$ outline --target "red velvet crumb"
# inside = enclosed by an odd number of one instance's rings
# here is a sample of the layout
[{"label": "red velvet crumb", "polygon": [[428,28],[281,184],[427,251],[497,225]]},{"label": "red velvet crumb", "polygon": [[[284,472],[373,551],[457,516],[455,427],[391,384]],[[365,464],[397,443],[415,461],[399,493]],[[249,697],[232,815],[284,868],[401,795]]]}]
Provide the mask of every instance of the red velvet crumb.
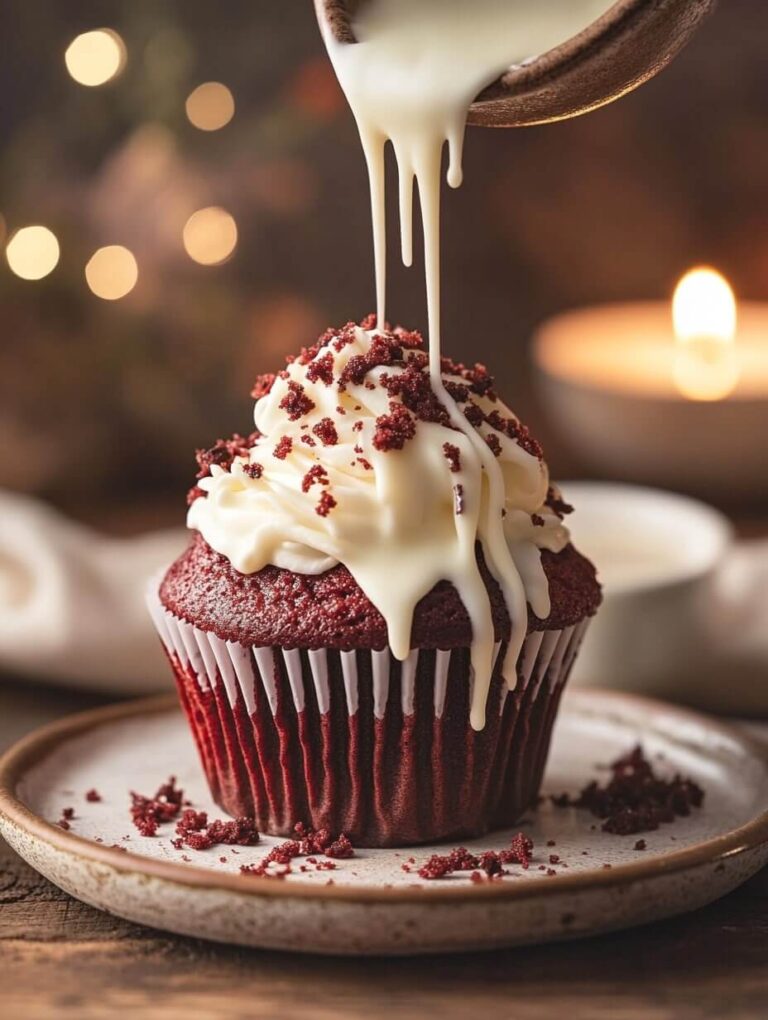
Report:
[{"label": "red velvet crumb", "polygon": [[316,405],[306,393],[302,385],[294,380],[290,380],[287,385],[289,390],[280,402],[279,407],[286,411],[289,420],[295,421],[307,414],[314,409]]},{"label": "red velvet crumb", "polygon": [[302,480],[302,491],[306,493],[314,484],[327,485],[329,481],[327,473],[321,464],[315,464],[305,474]]},{"label": "red velvet crumb", "polygon": [[458,484],[453,487],[454,497],[454,511],[457,516],[462,514],[464,511],[464,490],[463,485]]},{"label": "red velvet crumb", "polygon": [[561,520],[563,516],[573,512],[573,506],[565,502],[560,496],[554,488],[550,486],[546,495],[545,503]]},{"label": "red velvet crumb", "polygon": [[333,381],[333,375],[334,361],[332,351],[327,351],[326,353],[312,361],[308,366],[306,373],[307,378],[312,382],[322,381],[327,387],[331,385]]},{"label": "red velvet crumb", "polygon": [[332,509],[336,507],[337,502],[333,496],[326,490],[324,490],[321,495],[315,508],[315,512],[322,517],[327,517]]},{"label": "red velvet crumb", "polygon": [[508,874],[503,868],[503,864],[519,864],[525,871],[529,867],[533,850],[533,842],[522,833],[518,833],[511,841],[507,849],[499,851],[488,850],[476,855],[471,853],[463,847],[456,848],[446,855],[433,855],[417,872],[422,879],[439,879],[458,871],[482,871],[488,876]]},{"label": "red velvet crumb", "polygon": [[181,809],[183,798],[183,791],[175,786],[175,777],[171,776],[167,782],[159,787],[154,796],[150,798],[131,791],[131,815],[134,825],[143,836],[154,836],[160,824],[170,821],[177,816]]},{"label": "red velvet crumb", "polygon": [[253,818],[241,817],[229,821],[217,820],[209,821],[206,812],[199,812],[192,809],[186,809],[175,827],[180,842],[195,850],[204,850],[217,845],[224,844],[244,846],[252,846],[258,844],[260,837]]},{"label": "red velvet crumb", "polygon": [[450,471],[454,473],[461,471],[460,452],[458,447],[445,441],[442,447],[443,452],[449,463]]},{"label": "red velvet crumb", "polygon": [[273,455],[276,459],[283,460],[291,453],[293,444],[291,437],[286,435],[281,438],[273,451]]},{"label": "red velvet crumb", "polygon": [[586,785],[575,799],[566,793],[552,798],[554,805],[561,807],[574,807],[588,809],[596,818],[604,819],[602,830],[610,833],[624,835],[653,831],[662,824],[672,822],[675,818],[688,816],[693,808],[701,807],[705,793],[698,784],[677,774],[670,781],[657,776],[639,744],[632,751],[613,762],[610,767],[613,776],[602,786],[595,780]]},{"label": "red velvet crumb", "polygon": [[251,397],[257,400],[260,399],[269,393],[277,376],[273,373],[268,373],[259,375],[256,380],[251,391]]},{"label": "red velvet crumb", "polygon": [[413,417],[404,405],[394,402],[390,402],[389,414],[379,416],[375,421],[376,429],[373,436],[373,444],[376,449],[383,452],[402,449],[406,442],[415,436],[416,424]]},{"label": "red velvet crumb", "polygon": [[486,443],[494,455],[497,458],[501,455],[502,449],[500,441],[498,437],[495,433],[490,433],[485,438]]},{"label": "red velvet crumb", "polygon": [[338,433],[332,419],[328,417],[324,417],[312,428],[312,432],[320,439],[324,446],[335,446],[338,442]]},{"label": "red velvet crumb", "polygon": [[354,856],[354,849],[347,836],[343,833],[334,838],[327,829],[310,830],[300,823],[295,826],[297,839],[286,841],[274,847],[258,864],[244,865],[240,868],[241,873],[261,877],[282,878],[291,873],[291,861],[298,857],[307,857],[307,863],[312,864],[317,871],[336,870],[336,865],[331,860],[317,861],[315,855],[321,855],[330,858],[348,858]]},{"label": "red velvet crumb", "polygon": [[102,801],[102,797],[96,789],[92,788],[87,791],[85,795],[85,801],[93,803]]}]

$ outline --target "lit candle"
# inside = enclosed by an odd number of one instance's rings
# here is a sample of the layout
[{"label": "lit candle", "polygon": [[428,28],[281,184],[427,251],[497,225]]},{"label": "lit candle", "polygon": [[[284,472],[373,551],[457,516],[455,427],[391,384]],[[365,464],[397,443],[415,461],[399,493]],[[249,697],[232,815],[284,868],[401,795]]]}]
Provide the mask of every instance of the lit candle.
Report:
[{"label": "lit candle", "polygon": [[741,302],[738,307],[729,283],[713,269],[701,267],[692,270],[679,281],[671,306],[662,302],[608,305],[577,310],[555,317],[542,326],[535,337],[534,356],[544,388],[548,412],[563,437],[592,469],[612,477],[645,482],[736,499],[768,492],[768,304]]}]

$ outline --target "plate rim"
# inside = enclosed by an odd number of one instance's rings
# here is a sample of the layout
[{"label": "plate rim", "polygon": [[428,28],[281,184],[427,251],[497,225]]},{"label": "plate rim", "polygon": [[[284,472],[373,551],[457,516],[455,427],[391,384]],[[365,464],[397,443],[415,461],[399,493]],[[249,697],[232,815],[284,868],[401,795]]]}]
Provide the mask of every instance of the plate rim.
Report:
[{"label": "plate rim", "polygon": [[[39,727],[16,742],[0,756],[0,821],[58,850],[94,864],[106,865],[125,875],[137,875],[192,888],[282,899],[341,900],[353,903],[431,903],[520,900],[625,885],[638,880],[658,878],[710,863],[714,865],[750,852],[768,842],[768,807],[743,825],[681,850],[588,873],[534,877],[523,883],[471,883],[429,889],[419,885],[391,888],[367,884],[318,886],[254,876],[216,872],[198,866],[154,859],[132,851],[106,847],[64,829],[34,813],[15,793],[23,774],[64,742],[100,726],[132,717],[182,711],[175,694],[170,693],[125,701],[72,714]],[[570,701],[606,703],[617,708],[634,706],[647,714],[663,713],[711,730],[740,746],[768,766],[768,748],[756,738],[720,720],[689,708],[634,694],[601,688],[582,688],[567,693]]]}]

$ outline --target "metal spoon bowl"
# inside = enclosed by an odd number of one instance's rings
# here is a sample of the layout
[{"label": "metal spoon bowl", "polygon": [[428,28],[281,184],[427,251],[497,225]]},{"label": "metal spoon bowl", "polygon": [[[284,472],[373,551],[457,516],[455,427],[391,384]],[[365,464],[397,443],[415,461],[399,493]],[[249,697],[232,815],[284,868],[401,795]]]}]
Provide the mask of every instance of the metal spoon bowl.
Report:
[{"label": "metal spoon bowl", "polygon": [[[615,100],[647,81],[665,67],[682,48],[703,19],[713,10],[716,0],[617,0],[610,9],[582,32],[553,49],[521,65],[514,65],[478,95],[469,112],[468,123],[481,126],[508,127],[547,123],[583,114]],[[355,45],[353,22],[355,14],[366,0],[314,0],[318,19],[327,25],[339,41]]]}]

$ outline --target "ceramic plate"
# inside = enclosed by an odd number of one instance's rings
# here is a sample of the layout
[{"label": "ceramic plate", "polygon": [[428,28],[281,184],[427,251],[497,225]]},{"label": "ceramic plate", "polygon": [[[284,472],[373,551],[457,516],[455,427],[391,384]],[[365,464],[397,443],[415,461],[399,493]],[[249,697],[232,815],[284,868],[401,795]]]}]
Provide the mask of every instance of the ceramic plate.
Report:
[{"label": "ceramic plate", "polygon": [[[164,826],[155,838],[142,837],[132,826],[128,809],[130,789],[150,794],[172,773],[197,808],[222,816],[209,797],[183,717],[169,698],[135,702],[72,717],[35,732],[11,749],[0,762],[0,831],[19,854],[47,878],[75,897],[114,914],[172,932],[252,946],[326,953],[383,954],[453,951],[534,943],[624,928],[697,908],[734,889],[768,861],[768,764],[760,746],[736,730],[689,711],[627,695],[592,690],[574,692],[564,699],[544,785],[547,793],[573,792],[639,741],[661,771],[679,771],[694,778],[707,790],[703,808],[644,837],[646,849],[635,849],[638,837],[607,835],[587,812],[545,803],[517,826],[535,841],[534,861],[527,872],[515,866],[510,877],[478,883],[465,874],[428,882],[417,877],[418,864],[442,847],[358,851],[355,858],[337,861],[335,871],[318,871],[310,864],[283,880],[240,875],[240,865],[259,861],[277,840],[264,837],[258,847],[218,847],[198,852],[173,848],[173,824]],[[510,830],[467,843],[470,849],[500,848],[509,843]],[[66,806],[76,812],[68,832],[55,824]],[[89,803],[84,794],[95,788],[103,799]]]}]

